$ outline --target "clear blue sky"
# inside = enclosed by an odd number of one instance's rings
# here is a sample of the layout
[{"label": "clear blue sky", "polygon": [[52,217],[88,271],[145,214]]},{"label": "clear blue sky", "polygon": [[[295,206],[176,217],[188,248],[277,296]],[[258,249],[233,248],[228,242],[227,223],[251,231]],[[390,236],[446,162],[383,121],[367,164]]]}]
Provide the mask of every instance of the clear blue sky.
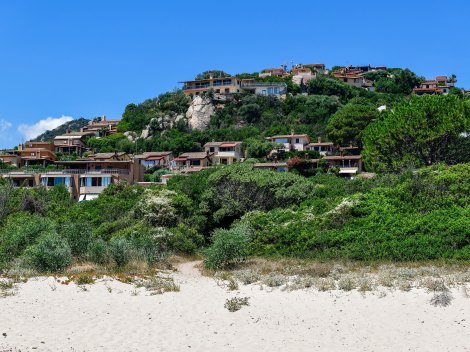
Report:
[{"label": "clear blue sky", "polygon": [[14,146],[28,134],[54,123],[53,119],[65,116],[90,118],[101,115],[120,117],[127,103],[140,102],[176,87],[178,81],[192,78],[198,73],[207,69],[222,69],[230,73],[251,72],[293,61],[297,63],[323,62],[327,65],[367,64],[409,68],[421,75],[429,77],[454,73],[458,76],[458,85],[470,88],[470,0],[457,0],[317,1],[154,1],[134,0],[130,1],[48,0],[43,1],[23,0],[19,1],[0,1],[0,148]]}]

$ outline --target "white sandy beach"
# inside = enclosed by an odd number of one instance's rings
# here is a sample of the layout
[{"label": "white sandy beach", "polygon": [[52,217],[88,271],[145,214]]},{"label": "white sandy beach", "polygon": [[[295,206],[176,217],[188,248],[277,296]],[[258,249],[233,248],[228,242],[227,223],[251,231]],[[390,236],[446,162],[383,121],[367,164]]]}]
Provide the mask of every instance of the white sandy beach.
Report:
[{"label": "white sandy beach", "polygon": [[[357,291],[345,292],[341,291],[319,292],[313,289],[285,292],[278,289],[260,289],[259,285],[241,285],[238,291],[230,291],[217,285],[214,279],[200,276],[193,263],[185,263],[174,276],[182,291],[151,296],[147,290],[113,280],[99,280],[85,291],[74,284],[64,285],[55,282],[53,278],[36,278],[18,286],[17,294],[0,299],[0,351],[259,351],[470,351],[470,301],[461,290],[453,289],[453,303],[447,307],[434,307],[429,302],[432,295],[422,290],[414,289],[410,292],[387,291],[385,296],[376,292],[363,295]],[[235,297],[250,297],[250,306],[233,313],[224,308],[225,299]]]}]

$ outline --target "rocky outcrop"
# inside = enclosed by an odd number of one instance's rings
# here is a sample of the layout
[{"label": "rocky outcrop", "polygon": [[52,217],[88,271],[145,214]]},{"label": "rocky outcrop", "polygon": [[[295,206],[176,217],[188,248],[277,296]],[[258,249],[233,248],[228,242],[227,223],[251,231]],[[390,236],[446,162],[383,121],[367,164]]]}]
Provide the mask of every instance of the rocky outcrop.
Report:
[{"label": "rocky outcrop", "polygon": [[215,113],[215,108],[210,98],[204,98],[200,96],[195,96],[188,109],[186,113],[186,117],[188,120],[188,124],[191,130],[203,130],[207,128],[210,121],[210,117]]},{"label": "rocky outcrop", "polygon": [[150,139],[154,135],[156,131],[165,131],[170,129],[181,123],[193,130],[202,130],[207,128],[209,124],[211,116],[215,113],[215,108],[210,98],[196,96],[191,103],[185,115],[181,114],[162,114],[156,117],[152,118],[142,131],[140,135],[138,135],[134,132],[125,132],[124,134],[130,141],[135,142],[136,139]]},{"label": "rocky outcrop", "polygon": [[131,131],[127,131],[123,133],[125,134],[124,135],[129,141],[134,142],[137,138],[137,134],[135,132]]}]

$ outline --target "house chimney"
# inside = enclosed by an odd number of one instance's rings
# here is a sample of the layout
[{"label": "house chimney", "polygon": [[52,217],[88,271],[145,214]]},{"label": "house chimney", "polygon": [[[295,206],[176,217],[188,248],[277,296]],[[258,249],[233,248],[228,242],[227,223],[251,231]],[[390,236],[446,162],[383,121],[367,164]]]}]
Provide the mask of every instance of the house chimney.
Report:
[{"label": "house chimney", "polygon": [[319,144],[320,142],[321,144],[321,137],[319,136],[317,140]]},{"label": "house chimney", "polygon": [[102,121],[106,121],[106,116],[104,115],[102,115]]}]

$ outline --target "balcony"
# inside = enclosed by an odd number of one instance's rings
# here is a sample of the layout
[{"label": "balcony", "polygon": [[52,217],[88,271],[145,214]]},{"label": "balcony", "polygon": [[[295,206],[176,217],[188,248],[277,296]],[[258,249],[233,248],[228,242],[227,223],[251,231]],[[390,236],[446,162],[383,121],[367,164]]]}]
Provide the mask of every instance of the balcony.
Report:
[{"label": "balcony", "polygon": [[236,156],[236,152],[234,151],[220,151],[216,153],[215,157],[221,158],[219,157],[230,157],[235,158]]},{"label": "balcony", "polygon": [[80,194],[99,194],[107,187],[105,186],[84,186],[80,187]]}]

